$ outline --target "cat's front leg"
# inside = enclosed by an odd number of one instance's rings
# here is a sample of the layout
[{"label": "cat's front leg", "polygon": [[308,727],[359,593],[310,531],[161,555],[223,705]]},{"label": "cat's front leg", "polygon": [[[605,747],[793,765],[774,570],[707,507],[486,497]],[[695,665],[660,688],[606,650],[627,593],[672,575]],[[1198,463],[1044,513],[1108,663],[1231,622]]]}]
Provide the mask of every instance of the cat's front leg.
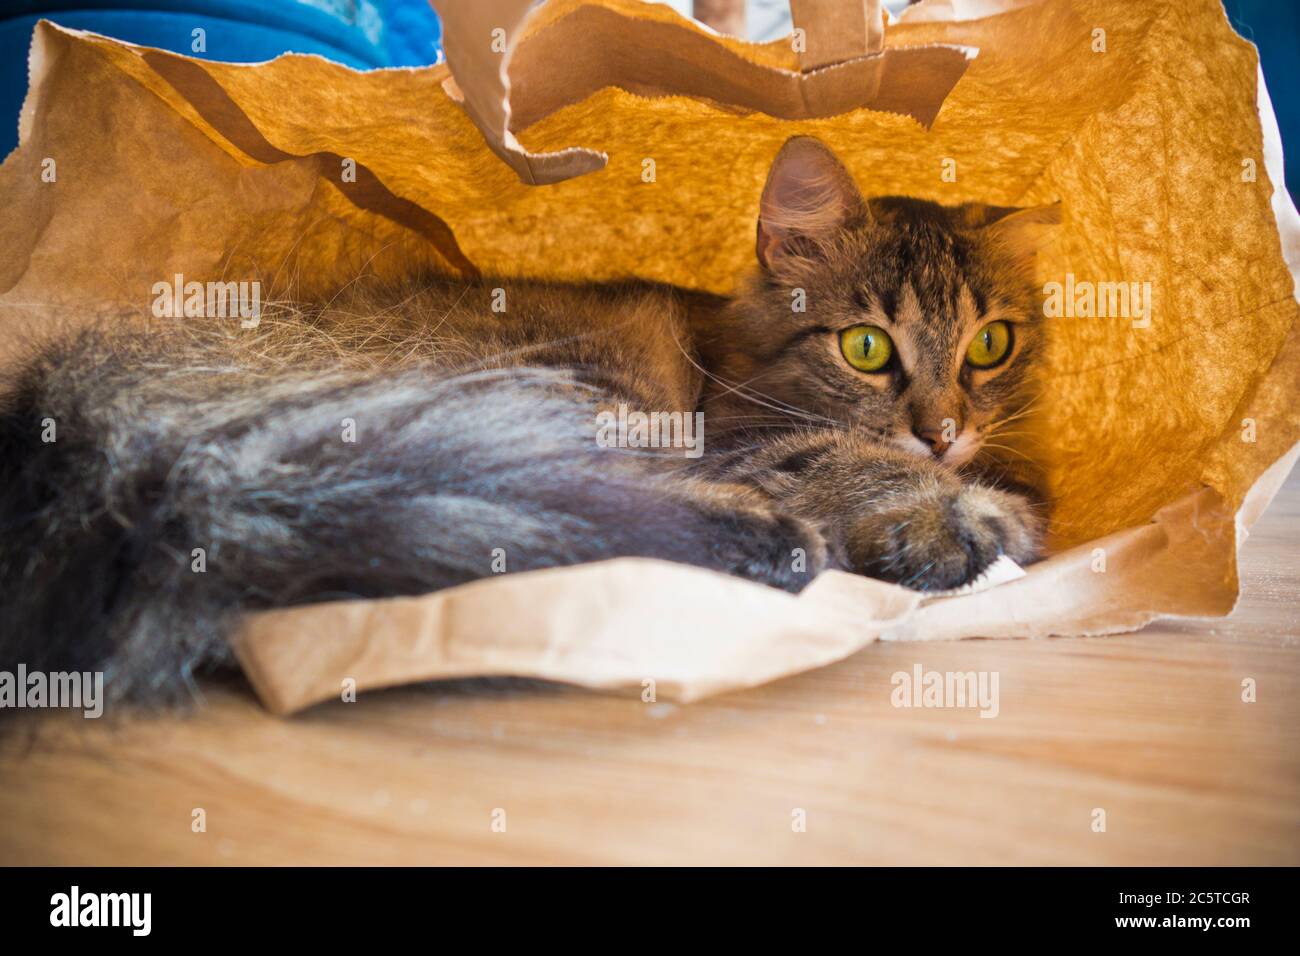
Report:
[{"label": "cat's front leg", "polygon": [[868,435],[846,430],[827,430],[796,433],[724,453],[710,465],[718,477],[752,486],[779,500],[790,512],[817,523],[852,571],[926,590],[940,590],[959,586],[979,576],[1002,553],[1022,564],[1040,557],[1045,522],[1039,508],[1023,496],[962,476],[938,464],[876,443]]}]

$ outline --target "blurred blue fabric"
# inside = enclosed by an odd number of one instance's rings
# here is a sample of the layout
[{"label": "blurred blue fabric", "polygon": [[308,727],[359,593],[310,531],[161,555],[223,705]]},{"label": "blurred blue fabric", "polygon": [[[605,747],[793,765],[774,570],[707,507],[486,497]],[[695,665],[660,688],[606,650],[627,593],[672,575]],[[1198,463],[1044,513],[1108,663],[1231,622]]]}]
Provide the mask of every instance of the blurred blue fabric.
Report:
[{"label": "blurred blue fabric", "polygon": [[[42,17],[67,27],[87,30],[135,43],[203,58],[232,62],[260,62],[286,52],[313,53],[358,69],[437,63],[440,53],[441,28],[428,0],[0,0],[0,158],[17,146],[17,117],[27,89],[27,61],[32,29]],[[193,30],[203,29],[205,50],[194,50]]]}]

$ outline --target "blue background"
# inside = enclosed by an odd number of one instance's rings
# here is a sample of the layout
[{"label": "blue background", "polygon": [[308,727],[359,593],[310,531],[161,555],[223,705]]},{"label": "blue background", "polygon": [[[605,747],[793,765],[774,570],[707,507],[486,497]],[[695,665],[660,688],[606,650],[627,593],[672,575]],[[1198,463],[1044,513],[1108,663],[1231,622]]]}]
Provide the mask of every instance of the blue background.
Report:
[{"label": "blue background", "polygon": [[[0,0],[0,158],[17,146],[17,116],[26,93],[28,52],[35,23],[44,17],[66,27],[87,30],[135,43],[226,62],[261,62],[286,52],[314,53],[358,69],[392,66],[416,66],[437,62],[440,50],[440,26],[428,0]],[[205,30],[205,52],[192,51],[192,30]]]},{"label": "blue background", "polygon": [[1280,128],[1286,159],[1286,186],[1293,200],[1300,195],[1300,0],[1223,0],[1230,20],[1237,32],[1257,46],[1269,94]]}]

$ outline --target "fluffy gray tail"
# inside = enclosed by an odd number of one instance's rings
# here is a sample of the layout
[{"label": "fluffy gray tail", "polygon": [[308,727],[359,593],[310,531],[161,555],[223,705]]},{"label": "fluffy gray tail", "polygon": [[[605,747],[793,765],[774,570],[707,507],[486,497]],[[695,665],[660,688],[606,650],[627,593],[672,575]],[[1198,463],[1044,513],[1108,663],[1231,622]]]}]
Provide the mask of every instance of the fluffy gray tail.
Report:
[{"label": "fluffy gray tail", "polygon": [[429,367],[336,371],[251,367],[228,352],[198,355],[136,335],[127,347],[87,332],[46,348],[7,385],[0,400],[0,669],[104,670],[111,698],[170,700],[186,697],[196,671],[230,662],[225,637],[243,611],[336,599],[424,593],[491,574],[495,552],[511,572],[626,555],[652,556],[711,567],[794,588],[780,570],[796,529],[758,525],[677,494],[662,467],[641,456],[596,447],[591,390],[554,372],[513,370],[454,374]]}]

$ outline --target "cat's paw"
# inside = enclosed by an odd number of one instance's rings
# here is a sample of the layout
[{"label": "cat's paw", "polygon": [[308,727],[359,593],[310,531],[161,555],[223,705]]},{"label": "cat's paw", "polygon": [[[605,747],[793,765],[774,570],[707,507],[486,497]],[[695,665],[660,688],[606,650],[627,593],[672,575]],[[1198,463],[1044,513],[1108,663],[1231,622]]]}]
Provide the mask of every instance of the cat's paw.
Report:
[{"label": "cat's paw", "polygon": [[853,570],[921,590],[943,590],[962,586],[978,577],[1003,553],[1019,563],[1033,561],[1040,555],[1045,522],[1023,496],[980,485],[943,482],[928,491],[916,493],[855,520],[845,543]]},{"label": "cat's paw", "polygon": [[715,542],[715,548],[731,553],[719,556],[730,573],[794,593],[799,592],[825,568],[842,564],[815,525],[795,516],[773,509],[745,509],[734,512],[727,520],[727,534]]}]

